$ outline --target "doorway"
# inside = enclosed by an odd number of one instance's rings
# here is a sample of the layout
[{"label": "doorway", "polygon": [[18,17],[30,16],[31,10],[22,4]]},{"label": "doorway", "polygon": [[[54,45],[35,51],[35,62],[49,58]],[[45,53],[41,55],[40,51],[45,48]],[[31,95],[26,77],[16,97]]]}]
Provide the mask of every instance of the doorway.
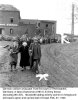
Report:
[{"label": "doorway", "polygon": [[5,34],[5,32],[4,28],[0,28],[0,35],[3,34]]},{"label": "doorway", "polygon": [[0,36],[2,33],[2,28],[0,28]]}]

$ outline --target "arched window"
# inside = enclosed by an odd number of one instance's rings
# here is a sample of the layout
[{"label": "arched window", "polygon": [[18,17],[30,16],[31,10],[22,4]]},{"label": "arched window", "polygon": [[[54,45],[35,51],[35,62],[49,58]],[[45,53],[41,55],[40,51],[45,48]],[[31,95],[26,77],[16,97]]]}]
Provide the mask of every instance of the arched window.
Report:
[{"label": "arched window", "polygon": [[40,23],[38,23],[38,27],[40,27]]},{"label": "arched window", "polygon": [[10,34],[13,34],[13,29],[10,29]]}]

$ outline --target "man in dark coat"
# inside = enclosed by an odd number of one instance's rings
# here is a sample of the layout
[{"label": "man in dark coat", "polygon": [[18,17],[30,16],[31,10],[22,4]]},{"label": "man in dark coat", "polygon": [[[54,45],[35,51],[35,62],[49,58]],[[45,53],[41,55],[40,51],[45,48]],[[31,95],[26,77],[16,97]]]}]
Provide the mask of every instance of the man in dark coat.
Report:
[{"label": "man in dark coat", "polygon": [[39,43],[38,42],[37,38],[34,38],[34,43],[31,44],[29,49],[30,53],[30,67],[32,70],[32,67],[35,67],[36,71],[36,73],[39,73],[38,66],[39,63],[40,65],[41,53],[41,48]]},{"label": "man in dark coat", "polygon": [[20,55],[21,53],[20,58],[20,66],[25,69],[26,69],[26,66],[29,66],[29,48],[27,44],[27,42],[23,42],[21,47],[19,49]]}]

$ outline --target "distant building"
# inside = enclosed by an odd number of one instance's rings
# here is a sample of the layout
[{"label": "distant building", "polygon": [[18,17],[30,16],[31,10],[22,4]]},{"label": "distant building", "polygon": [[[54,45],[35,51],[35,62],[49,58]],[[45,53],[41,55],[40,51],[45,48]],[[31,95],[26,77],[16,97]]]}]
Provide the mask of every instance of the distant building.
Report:
[{"label": "distant building", "polygon": [[43,36],[47,36],[46,37],[50,36],[55,37],[56,31],[56,21],[43,20],[41,20],[37,22],[38,30],[37,28],[37,33]]},{"label": "distant building", "polygon": [[17,35],[17,32],[19,24],[20,18],[20,11],[14,7],[10,5],[0,5],[0,34],[5,34],[12,35],[16,33]]},{"label": "distant building", "polygon": [[24,34],[29,34],[27,35],[32,37],[36,35],[44,36],[49,37],[47,36],[52,36],[54,37],[56,33],[56,21],[39,20],[35,20],[31,19],[33,20],[27,19],[21,19],[20,15],[20,11],[16,8],[11,5],[0,5],[0,34],[6,35],[15,36],[19,35],[20,36]]}]

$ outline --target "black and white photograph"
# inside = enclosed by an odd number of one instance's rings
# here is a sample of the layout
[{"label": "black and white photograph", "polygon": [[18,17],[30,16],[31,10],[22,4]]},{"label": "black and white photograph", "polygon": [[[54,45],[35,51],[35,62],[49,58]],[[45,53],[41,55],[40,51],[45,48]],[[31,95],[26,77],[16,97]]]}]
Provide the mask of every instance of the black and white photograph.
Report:
[{"label": "black and white photograph", "polygon": [[0,0],[0,86],[1,88],[10,87],[45,87],[52,88],[56,87],[73,88],[78,88],[78,0]]}]

